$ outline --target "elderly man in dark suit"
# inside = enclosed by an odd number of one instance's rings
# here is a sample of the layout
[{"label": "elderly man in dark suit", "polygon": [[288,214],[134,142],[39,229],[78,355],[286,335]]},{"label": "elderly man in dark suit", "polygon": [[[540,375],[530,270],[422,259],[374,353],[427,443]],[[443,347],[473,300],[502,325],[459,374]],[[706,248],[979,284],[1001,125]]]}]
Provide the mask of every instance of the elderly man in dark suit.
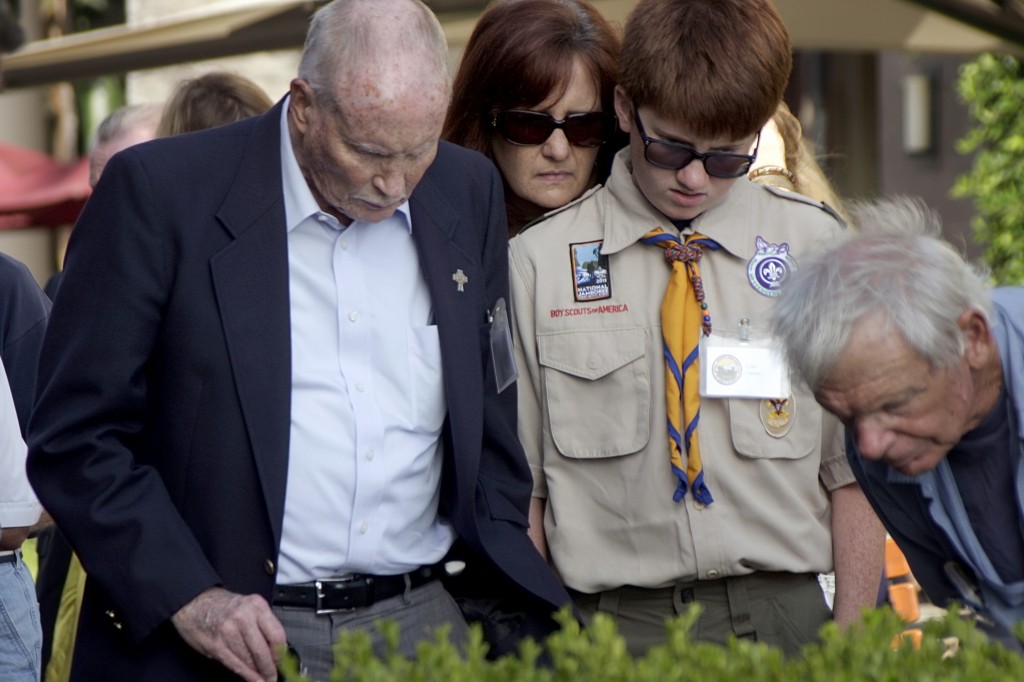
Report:
[{"label": "elderly man in dark suit", "polygon": [[508,597],[521,613],[495,617],[507,647],[521,635],[549,632],[552,611],[570,600],[526,536],[530,475],[516,437],[514,372],[502,323],[507,287],[505,212],[499,175],[484,157],[438,141],[450,92],[446,47],[438,21],[419,0],[335,0],[314,15],[301,64],[287,98],[266,115],[234,125],[132,147],[111,159],[72,236],[63,283],[41,357],[39,396],[30,429],[29,477],[76,551],[89,575],[72,670],[73,680],[222,680],[227,668],[248,681],[274,678],[277,654],[287,641],[316,678],[332,666],[330,645],[340,629],[364,627],[380,616],[399,620],[406,652],[433,626],[450,622],[454,638],[466,631],[461,613],[438,579],[441,565],[457,551],[468,566],[462,579],[478,607]]}]

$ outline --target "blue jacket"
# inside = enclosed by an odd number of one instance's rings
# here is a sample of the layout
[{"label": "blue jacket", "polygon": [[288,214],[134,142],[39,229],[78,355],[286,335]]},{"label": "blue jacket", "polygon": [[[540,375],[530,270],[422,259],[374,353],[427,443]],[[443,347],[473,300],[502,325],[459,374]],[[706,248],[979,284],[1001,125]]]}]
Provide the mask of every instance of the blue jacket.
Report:
[{"label": "blue jacket", "polygon": [[[983,550],[970,524],[949,464],[945,459],[933,470],[914,476],[904,475],[879,461],[866,461],[859,457],[851,435],[847,431],[847,452],[854,472],[865,493],[890,533],[905,554],[915,577],[931,600],[942,607],[954,599],[969,605],[974,602],[982,613],[995,624],[995,634],[1008,643],[1014,624],[1024,620],[1024,582],[1004,583]],[[1019,508],[1024,497],[1024,440],[1024,367],[1024,288],[1003,288],[992,291],[993,329],[999,348],[1007,393],[1017,424],[1018,441],[1011,446],[1015,448],[1016,489]],[[951,580],[945,567],[951,561],[962,565],[977,594],[966,591]],[[1024,519],[1024,507],[1017,510]]]}]

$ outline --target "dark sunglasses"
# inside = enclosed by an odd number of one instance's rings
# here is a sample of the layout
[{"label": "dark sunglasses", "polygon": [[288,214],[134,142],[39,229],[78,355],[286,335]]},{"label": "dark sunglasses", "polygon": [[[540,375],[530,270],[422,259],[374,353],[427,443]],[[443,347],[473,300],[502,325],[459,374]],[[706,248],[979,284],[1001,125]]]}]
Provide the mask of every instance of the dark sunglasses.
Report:
[{"label": "dark sunglasses", "polygon": [[611,138],[616,128],[616,120],[613,114],[602,112],[589,112],[572,114],[560,121],[545,113],[523,110],[510,110],[496,113],[492,116],[491,125],[510,143],[523,146],[533,146],[543,144],[556,129],[561,129],[571,144],[580,147],[593,147],[600,146]]},{"label": "dark sunglasses", "polygon": [[730,152],[713,152],[700,153],[691,147],[677,142],[655,139],[648,136],[639,116],[637,108],[634,104],[633,111],[639,134],[645,146],[644,155],[647,162],[657,167],[673,170],[682,169],[695,160],[701,160],[708,176],[719,178],[737,178],[746,174],[755,159],[759,145],[760,135],[759,132],[753,153],[749,155]]}]

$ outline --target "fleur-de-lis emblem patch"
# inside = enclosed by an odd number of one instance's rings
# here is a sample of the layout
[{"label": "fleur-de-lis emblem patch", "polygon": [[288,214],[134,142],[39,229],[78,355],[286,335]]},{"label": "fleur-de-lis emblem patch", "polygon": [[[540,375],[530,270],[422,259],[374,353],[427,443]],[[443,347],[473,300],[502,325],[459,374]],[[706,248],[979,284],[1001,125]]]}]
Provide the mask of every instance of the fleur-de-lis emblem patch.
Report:
[{"label": "fleur-de-lis emblem patch", "polygon": [[773,244],[759,236],[756,239],[756,253],[748,263],[748,280],[752,287],[761,294],[768,297],[777,297],[780,293],[782,285],[797,268],[796,262],[789,253],[789,247],[787,243]]}]

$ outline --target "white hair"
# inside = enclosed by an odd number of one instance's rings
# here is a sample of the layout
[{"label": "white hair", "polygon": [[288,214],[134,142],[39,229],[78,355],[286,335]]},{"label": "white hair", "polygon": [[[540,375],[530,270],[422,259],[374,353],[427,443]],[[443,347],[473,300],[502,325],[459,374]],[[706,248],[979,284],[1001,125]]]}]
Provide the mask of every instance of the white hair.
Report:
[{"label": "white hair", "polygon": [[90,146],[92,148],[108,143],[129,133],[140,127],[147,128],[155,131],[162,113],[162,105],[154,103],[121,106],[105,117],[98,126]]},{"label": "white hair", "polygon": [[900,335],[919,356],[936,368],[955,365],[964,352],[964,338],[957,319],[968,309],[977,310],[988,318],[991,312],[985,271],[973,267],[942,238],[939,216],[920,200],[903,197],[853,205],[851,215],[858,234],[834,248],[806,259],[783,291],[773,314],[772,331],[782,346],[792,371],[816,391],[846,348],[855,326],[868,317]]},{"label": "white hair", "polygon": [[[320,93],[327,91],[332,93],[338,78],[370,66],[379,66],[397,54],[411,55],[431,65],[435,70],[439,80],[449,91],[451,86],[451,71],[448,59],[448,46],[443,30],[436,16],[421,0],[334,0],[317,11],[312,17],[299,67],[298,75]],[[382,17],[385,9],[395,10],[394,16],[384,21]]]}]

